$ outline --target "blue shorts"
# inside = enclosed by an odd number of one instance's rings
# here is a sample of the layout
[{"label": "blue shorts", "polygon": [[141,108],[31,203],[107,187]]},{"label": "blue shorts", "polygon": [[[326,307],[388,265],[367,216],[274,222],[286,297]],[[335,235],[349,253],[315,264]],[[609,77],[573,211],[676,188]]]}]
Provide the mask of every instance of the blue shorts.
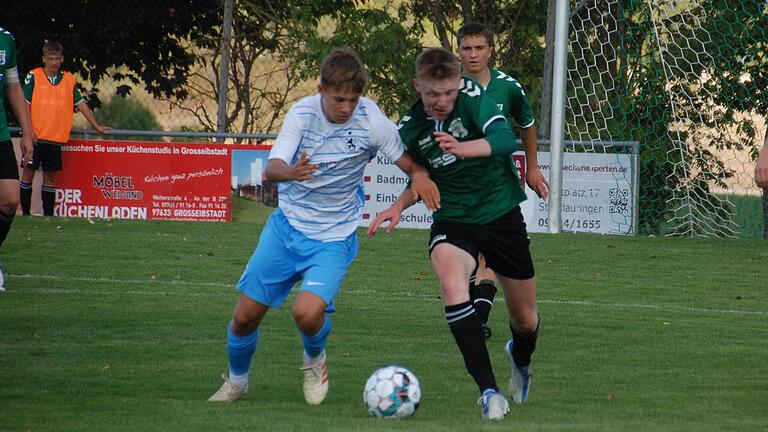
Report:
[{"label": "blue shorts", "polygon": [[300,289],[314,293],[323,299],[331,312],[333,300],[340,289],[342,280],[358,252],[357,232],[353,233],[343,241],[323,242],[308,238],[291,226],[279,207],[271,215],[261,234],[258,244],[237,285],[237,289],[251,299],[272,308],[280,307],[297,281],[302,280]]}]

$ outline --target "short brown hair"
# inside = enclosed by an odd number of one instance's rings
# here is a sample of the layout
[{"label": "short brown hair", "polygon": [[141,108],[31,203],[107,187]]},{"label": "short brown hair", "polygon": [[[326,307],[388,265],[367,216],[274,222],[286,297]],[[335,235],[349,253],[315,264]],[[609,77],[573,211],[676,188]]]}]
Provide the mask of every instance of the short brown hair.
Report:
[{"label": "short brown hair", "polygon": [[52,40],[48,40],[43,44],[42,51],[43,55],[54,54],[63,54],[64,50],[62,44],[57,41]]},{"label": "short brown hair", "polygon": [[457,42],[459,46],[463,38],[470,36],[484,36],[490,48],[494,46],[493,36],[493,32],[486,25],[476,22],[467,22],[457,30]]},{"label": "short brown hair", "polygon": [[442,48],[429,48],[421,53],[416,60],[415,70],[417,79],[436,80],[441,80],[451,78],[460,77],[461,71],[459,63],[455,56],[450,52]]},{"label": "short brown hair", "polygon": [[365,67],[355,51],[347,47],[343,48],[335,48],[326,56],[320,68],[320,82],[325,87],[330,87],[340,89],[350,88],[361,94],[368,81],[368,73]]}]

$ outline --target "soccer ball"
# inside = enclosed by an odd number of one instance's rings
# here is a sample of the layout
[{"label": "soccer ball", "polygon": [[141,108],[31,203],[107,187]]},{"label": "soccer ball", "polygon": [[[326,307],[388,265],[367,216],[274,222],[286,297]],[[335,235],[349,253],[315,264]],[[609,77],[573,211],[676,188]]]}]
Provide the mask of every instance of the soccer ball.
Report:
[{"label": "soccer ball", "polygon": [[418,407],[421,399],[421,391],[419,381],[411,371],[401,366],[390,365],[376,370],[367,381],[364,389],[363,398],[369,412],[377,418],[391,418],[398,419],[411,417]]}]

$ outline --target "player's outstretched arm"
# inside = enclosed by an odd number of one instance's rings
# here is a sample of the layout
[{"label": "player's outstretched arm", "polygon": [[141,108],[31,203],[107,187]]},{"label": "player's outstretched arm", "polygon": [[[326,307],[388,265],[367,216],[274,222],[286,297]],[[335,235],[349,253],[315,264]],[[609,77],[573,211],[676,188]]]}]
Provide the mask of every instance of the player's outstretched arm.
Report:
[{"label": "player's outstretched arm", "polygon": [[526,182],[531,189],[536,193],[539,198],[543,199],[547,199],[549,187],[548,181],[542,173],[538,165],[537,144],[536,130],[535,126],[531,126],[522,130],[521,137],[523,146],[526,156]]},{"label": "player's outstretched arm", "polygon": [[318,164],[311,164],[306,152],[302,152],[300,159],[293,165],[289,165],[280,159],[269,159],[267,165],[265,173],[268,180],[279,182],[284,181],[304,181],[310,179],[318,167]]},{"label": "player's outstretched arm", "polygon": [[113,128],[99,124],[95,117],[93,113],[90,109],[85,101],[77,104],[77,110],[81,112],[86,119],[92,126],[96,130],[104,135],[108,130],[109,132]]},{"label": "player's outstretched arm", "polygon": [[431,179],[427,170],[423,167],[414,161],[410,154],[406,152],[393,163],[411,178],[412,183],[406,191],[410,190],[413,196],[412,197],[415,202],[421,199],[429,210],[434,211],[440,208],[440,195],[437,186]]},{"label": "player's outstretched arm", "polygon": [[517,148],[514,132],[509,127],[503,117],[499,116],[497,120],[491,122],[485,129],[485,137],[473,140],[458,142],[454,136],[445,132],[434,132],[435,139],[438,143],[440,148],[446,153],[452,154],[460,158],[476,158],[501,155],[511,155]]},{"label": "player's outstretched arm", "polygon": [[452,134],[445,132],[434,132],[435,139],[442,150],[446,153],[452,154],[460,158],[471,158],[486,157],[491,155],[491,148],[490,144],[486,139],[482,138],[474,140],[459,142]]},{"label": "player's outstretched arm", "polygon": [[389,222],[389,224],[386,228],[384,232],[391,233],[399,222],[402,211],[403,211],[412,205],[417,202],[418,198],[414,198],[414,193],[408,188],[406,188],[392,205],[384,211],[377,214],[377,215],[368,227],[367,233],[369,237],[374,237],[380,225],[385,222]]}]

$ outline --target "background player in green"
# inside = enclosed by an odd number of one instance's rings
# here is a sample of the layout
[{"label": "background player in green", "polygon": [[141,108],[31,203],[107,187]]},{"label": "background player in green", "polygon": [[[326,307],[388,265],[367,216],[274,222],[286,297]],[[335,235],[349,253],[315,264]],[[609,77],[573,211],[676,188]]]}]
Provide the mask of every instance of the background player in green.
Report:
[{"label": "background player in green", "polygon": [[[485,89],[488,96],[494,99],[512,127],[516,128],[520,134],[526,157],[526,166],[525,175],[528,186],[542,199],[547,199],[549,184],[539,168],[537,154],[537,133],[531,108],[522,85],[514,78],[499,70],[489,66],[494,50],[494,40],[492,31],[485,25],[475,22],[469,22],[459,28],[457,33],[458,53],[464,75],[473,79]],[[496,291],[497,280],[493,271],[485,266],[485,260],[481,253],[477,272],[470,282],[470,294],[474,305],[486,331],[486,337],[490,337],[490,328],[486,325]],[[531,312],[523,310],[516,314],[528,314]]]},{"label": "background player in green", "polygon": [[[440,192],[442,206],[434,212],[429,245],[431,264],[440,284],[447,322],[464,359],[465,365],[480,390],[483,418],[500,419],[509,411],[508,402],[498,391],[481,324],[469,297],[468,282],[477,264],[478,253],[482,253],[499,278],[511,317],[516,317],[511,326],[512,338],[505,346],[511,365],[510,393],[515,402],[522,403],[527,397],[530,380],[530,357],[534,350],[538,328],[538,317],[535,311],[535,281],[527,234],[519,205],[526,197],[510,157],[516,146],[514,133],[494,101],[487,96],[479,84],[461,76],[459,65],[454,55],[444,49],[432,48],[417,57],[414,85],[421,98],[400,120],[400,134],[408,150],[420,164],[427,167]],[[382,223],[389,222],[387,233],[399,222],[402,211],[416,201],[407,189],[390,208],[378,214],[367,231],[372,237]],[[522,302],[528,302],[524,309],[533,309],[533,315],[513,316]]]},{"label": "background player in green", "polygon": [[30,106],[32,125],[38,140],[31,160],[24,164],[20,186],[22,213],[29,216],[31,208],[32,185],[36,171],[41,168],[44,177],[41,192],[44,216],[53,216],[55,201],[55,188],[56,172],[62,170],[61,147],[68,142],[72,123],[72,107],[79,111],[98,132],[104,133],[112,128],[99,124],[77,89],[75,79],[73,75],[60,69],[64,60],[62,45],[55,41],[47,41],[42,48],[42,61],[44,66],[33,70],[26,76],[24,86],[24,95]]},{"label": "background player in green", "polygon": [[[0,246],[4,241],[10,229],[19,201],[19,182],[18,169],[16,165],[16,157],[11,140],[4,105],[6,98],[14,112],[23,132],[21,143],[22,162],[26,163],[32,155],[34,136],[27,106],[24,100],[22,89],[19,83],[15,42],[11,33],[0,27]],[[0,291],[4,291],[4,275],[0,265]]]}]

